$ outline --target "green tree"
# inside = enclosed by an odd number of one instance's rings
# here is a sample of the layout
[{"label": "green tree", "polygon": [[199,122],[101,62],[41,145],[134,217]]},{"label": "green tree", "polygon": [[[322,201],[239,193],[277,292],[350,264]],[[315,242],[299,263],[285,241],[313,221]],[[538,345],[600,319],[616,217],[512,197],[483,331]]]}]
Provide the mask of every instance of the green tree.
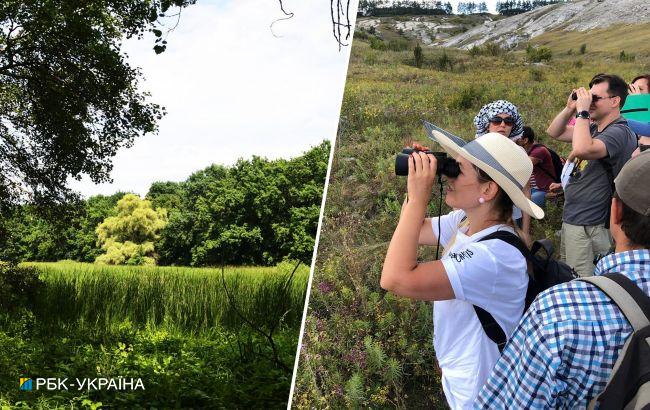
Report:
[{"label": "green tree", "polygon": [[133,194],[127,194],[117,203],[115,216],[106,218],[96,229],[98,240],[102,248],[106,253],[97,257],[96,262],[110,264],[151,265],[155,264],[154,249],[154,242],[158,237],[159,232],[164,228],[167,222],[167,213],[164,208],[152,209],[150,201],[144,200]]},{"label": "green tree", "polygon": [[176,12],[196,0],[93,0],[89,1],[3,0],[0,5],[0,211],[22,200],[62,202],[72,194],[65,185],[69,177],[78,178],[85,173],[95,182],[108,181],[112,158],[120,147],[129,147],[136,137],[156,130],[156,124],[165,112],[160,106],[146,101],[148,95],[138,90],[139,72],[128,64],[121,50],[124,38],[140,37],[149,30],[156,36],[155,52],[163,52],[166,46],[161,20],[166,13]]},{"label": "green tree", "polygon": [[325,142],[301,156],[290,160],[283,159],[271,161],[257,157],[250,160],[241,160],[231,168],[215,165],[195,173],[186,181],[182,183],[182,204],[179,208],[170,210],[168,224],[162,232],[157,247],[161,264],[204,266],[224,263],[261,265],[274,264],[286,258],[299,259],[306,263],[311,261],[330,149],[330,142]]}]

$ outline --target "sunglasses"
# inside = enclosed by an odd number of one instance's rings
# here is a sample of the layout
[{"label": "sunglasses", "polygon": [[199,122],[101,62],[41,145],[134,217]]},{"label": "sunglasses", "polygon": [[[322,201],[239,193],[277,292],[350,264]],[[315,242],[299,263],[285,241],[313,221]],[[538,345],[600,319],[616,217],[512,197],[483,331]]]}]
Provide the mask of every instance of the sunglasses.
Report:
[{"label": "sunglasses", "polygon": [[596,95],[592,95],[592,102],[594,102],[594,103],[602,99],[610,99],[615,97],[616,96],[612,96],[604,97]]},{"label": "sunglasses", "polygon": [[515,122],[513,118],[511,117],[502,118],[497,116],[496,116],[489,119],[489,122],[495,125],[499,125],[503,122],[506,125],[512,126]]}]

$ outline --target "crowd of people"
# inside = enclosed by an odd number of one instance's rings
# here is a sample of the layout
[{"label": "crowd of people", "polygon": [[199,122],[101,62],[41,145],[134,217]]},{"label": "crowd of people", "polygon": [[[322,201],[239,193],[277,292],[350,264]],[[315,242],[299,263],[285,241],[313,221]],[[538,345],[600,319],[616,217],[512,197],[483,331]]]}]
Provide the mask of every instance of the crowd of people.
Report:
[{"label": "crowd of people", "polygon": [[[430,129],[431,137],[458,163],[460,175],[446,178],[445,202],[454,209],[449,214],[428,218],[426,212],[437,170],[437,158],[423,151],[414,150],[407,180],[408,195],[386,254],[380,282],[384,289],[413,299],[433,301],[434,343],[445,398],[452,409],[479,408],[585,408],[615,400],[622,409],[627,402],[650,406],[650,396],[636,384],[622,388],[620,382],[609,384],[616,363],[640,323],[648,323],[650,316],[650,190],[642,188],[650,175],[650,154],[641,152],[650,142],[650,122],[626,120],[620,112],[630,94],[649,93],[650,74],[638,76],[629,84],[616,75],[596,74],[587,87],[579,87],[568,92],[566,105],[545,130],[550,137],[572,145],[564,166],[555,152],[537,141],[533,129],[525,125],[517,106],[503,99],[484,105],[475,118],[476,138],[470,142]],[[574,269],[580,279],[565,282],[540,293],[526,310],[530,269],[529,238],[531,218],[543,219],[546,197],[561,191],[564,196],[561,235],[561,259]],[[638,324],[628,318],[631,308],[611,299],[622,291],[603,293],[620,281],[624,294],[634,294],[646,310],[637,316]],[[418,245],[442,245],[445,250],[439,261],[418,261]],[[494,330],[485,326],[487,315],[508,342],[503,346],[495,341]],[[650,356],[636,359],[648,373],[639,380],[650,380]],[[609,284],[611,273],[617,273],[615,283]]]}]

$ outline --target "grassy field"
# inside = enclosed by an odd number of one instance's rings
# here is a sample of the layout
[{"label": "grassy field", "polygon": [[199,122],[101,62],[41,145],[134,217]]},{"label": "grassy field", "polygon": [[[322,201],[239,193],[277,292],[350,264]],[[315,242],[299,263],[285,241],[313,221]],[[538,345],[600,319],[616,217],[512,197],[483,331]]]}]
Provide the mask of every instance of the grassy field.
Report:
[{"label": "grassy field", "polygon": [[[258,407],[281,408],[286,406],[304,301],[309,269],[302,264],[292,277],[293,265],[286,263],[273,268],[241,267],[226,267],[222,278],[221,269],[196,268],[104,266],[71,262],[33,263],[20,265],[25,271],[35,270],[40,279],[36,297],[31,303],[0,311],[0,407],[21,408],[238,408]],[[18,377],[103,378],[140,378],[146,389],[132,391],[96,390],[22,391],[18,389]]]},{"label": "grassy field", "polygon": [[[564,33],[549,33],[542,39],[553,52],[551,60],[543,63],[529,63],[524,50],[506,51],[497,48],[477,50],[472,54],[464,51],[425,48],[422,68],[415,68],[412,41],[406,50],[396,51],[381,46],[368,32],[355,34],[342,108],[313,283],[293,403],[299,408],[350,407],[444,408],[445,404],[434,362],[431,305],[392,296],[379,289],[379,278],[387,246],[398,219],[406,188],[405,179],[394,176],[394,155],[413,141],[428,142],[420,119],[426,119],[468,140],[474,138],[473,118],[483,104],[498,99],[506,99],[518,105],[526,124],[532,126],[543,142],[567,156],[571,146],[551,140],[543,132],[553,117],[560,111],[573,87],[586,85],[594,74],[602,72],[616,73],[626,79],[649,70],[648,53],[637,53],[633,61],[619,61],[620,49],[587,43],[584,54],[579,54],[579,47],[591,33],[565,34],[578,42],[571,51],[561,43]],[[561,202],[547,202],[546,219],[533,223],[533,237],[557,239],[555,235],[561,224]],[[437,214],[437,194],[433,195],[428,213]],[[433,249],[422,249],[421,258],[431,259]],[[605,39],[607,33],[599,31],[593,35]],[[641,30],[636,25],[627,30]]]}]

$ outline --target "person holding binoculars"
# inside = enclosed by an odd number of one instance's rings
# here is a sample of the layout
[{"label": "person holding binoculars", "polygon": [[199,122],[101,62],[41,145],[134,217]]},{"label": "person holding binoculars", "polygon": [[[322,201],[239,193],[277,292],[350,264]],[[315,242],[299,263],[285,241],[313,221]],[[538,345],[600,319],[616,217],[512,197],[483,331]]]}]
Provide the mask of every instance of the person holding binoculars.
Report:
[{"label": "person holding binoculars", "polygon": [[[581,277],[591,276],[594,271],[593,258],[598,254],[606,254],[612,245],[609,229],[609,216],[611,200],[614,189],[614,180],[623,166],[631,157],[637,146],[637,136],[629,127],[626,119],[621,116],[621,109],[624,105],[629,92],[627,83],[619,76],[601,73],[594,76],[589,83],[589,88],[582,87],[572,90],[567,99],[565,107],[554,117],[547,130],[548,135],[560,141],[571,144],[571,159],[576,158],[576,164],[564,188],[564,201],[561,234],[561,258],[576,270]],[[576,117],[574,126],[568,125],[569,118]]]},{"label": "person holding binoculars", "polygon": [[[473,122],[476,130],[476,138],[489,132],[496,132],[510,139],[518,144],[524,134],[524,123],[517,107],[512,103],[506,100],[495,100],[483,106],[476,115]],[[513,209],[513,219],[518,227],[525,234],[527,243],[530,232],[530,217],[522,213],[520,209],[515,206]],[[524,191],[527,197],[531,197],[530,185]]]},{"label": "person holding binoculars", "polygon": [[[470,142],[428,128],[431,137],[443,147],[449,157],[416,149],[408,156],[407,199],[403,205],[399,221],[387,251],[380,280],[381,287],[395,294],[419,300],[433,301],[434,347],[442,375],[442,386],[449,405],[453,409],[469,409],[500,355],[500,347],[490,339],[477,316],[480,310],[491,314],[506,335],[511,334],[523,313],[528,280],[526,260],[517,248],[499,239],[485,237],[498,231],[516,233],[512,218],[513,204],[529,215],[539,219],[544,217],[544,211],[526,197],[523,192],[534,167],[523,149],[501,134],[493,132],[482,135]],[[439,172],[446,175],[445,203],[456,210],[430,219],[425,216],[433,185]],[[419,262],[417,258],[418,245],[435,245],[438,240],[446,249],[439,261]]]}]

